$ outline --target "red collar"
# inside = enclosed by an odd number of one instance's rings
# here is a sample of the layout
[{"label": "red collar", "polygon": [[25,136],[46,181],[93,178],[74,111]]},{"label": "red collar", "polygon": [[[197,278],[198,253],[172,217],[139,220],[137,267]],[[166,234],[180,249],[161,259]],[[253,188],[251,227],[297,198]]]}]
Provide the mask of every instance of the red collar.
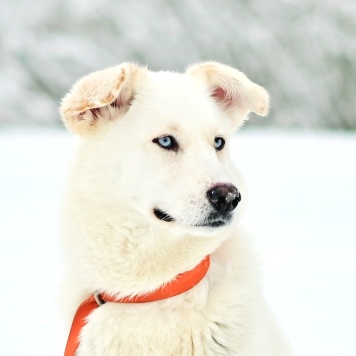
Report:
[{"label": "red collar", "polygon": [[129,303],[140,303],[151,302],[169,298],[183,293],[189,290],[199,283],[205,277],[210,265],[210,256],[206,256],[198,265],[191,270],[178,275],[171,281],[163,285],[158,289],[152,292],[142,295],[138,295],[130,297],[118,298],[104,293],[98,294],[96,293],[88,297],[79,307],[74,317],[71,329],[69,334],[64,356],[74,356],[75,353],[79,345],[79,338],[81,330],[85,325],[88,315],[95,309],[106,302]]}]

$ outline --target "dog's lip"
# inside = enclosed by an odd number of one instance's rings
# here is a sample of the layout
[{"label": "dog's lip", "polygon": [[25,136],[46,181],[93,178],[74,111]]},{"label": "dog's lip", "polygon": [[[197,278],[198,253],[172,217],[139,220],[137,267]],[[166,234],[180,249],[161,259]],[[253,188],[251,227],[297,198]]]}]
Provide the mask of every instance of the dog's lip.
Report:
[{"label": "dog's lip", "polygon": [[215,228],[224,226],[229,222],[225,220],[214,220],[216,221],[211,221],[204,223],[196,225],[198,227],[210,227]]},{"label": "dog's lip", "polygon": [[175,219],[167,213],[164,211],[158,208],[154,208],[153,211],[154,215],[160,220],[167,222],[171,222],[176,220]]},{"label": "dog's lip", "polygon": [[225,214],[219,214],[215,212],[210,214],[208,218],[201,222],[196,225],[198,227],[208,227],[215,228],[222,227],[227,225],[231,222],[232,218],[233,215],[231,213]]},{"label": "dog's lip", "polygon": [[[191,226],[198,227],[202,227],[215,228],[222,227],[226,225],[228,225],[231,220],[231,214],[228,214],[222,217],[211,216],[210,219],[205,220],[200,223]],[[157,219],[158,219],[165,222],[173,222],[177,220],[174,218],[165,211],[156,207],[156,208],[153,209],[153,212]]]}]

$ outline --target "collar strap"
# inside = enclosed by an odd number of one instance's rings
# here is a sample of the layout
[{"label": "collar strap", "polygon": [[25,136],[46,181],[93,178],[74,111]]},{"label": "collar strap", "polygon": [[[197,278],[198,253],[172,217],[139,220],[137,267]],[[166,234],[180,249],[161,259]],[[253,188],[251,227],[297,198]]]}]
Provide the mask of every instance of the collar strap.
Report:
[{"label": "collar strap", "polygon": [[205,276],[210,266],[210,256],[208,255],[195,267],[193,269],[178,275],[171,281],[162,285],[161,287],[154,291],[141,295],[137,295],[120,298],[104,293],[95,293],[88,297],[79,307],[74,317],[71,329],[69,335],[65,351],[64,356],[74,356],[75,353],[79,345],[79,340],[80,332],[87,322],[87,318],[92,311],[101,305],[107,302],[128,303],[140,303],[151,302],[166,299],[183,293],[189,290],[199,283]]}]

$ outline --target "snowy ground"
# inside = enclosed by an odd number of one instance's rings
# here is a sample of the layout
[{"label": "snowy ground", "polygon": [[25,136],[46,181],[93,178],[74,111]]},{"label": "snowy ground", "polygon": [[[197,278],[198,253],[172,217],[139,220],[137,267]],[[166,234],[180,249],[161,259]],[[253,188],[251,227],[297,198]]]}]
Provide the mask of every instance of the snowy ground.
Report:
[{"label": "snowy ground", "polygon": [[[232,146],[234,161],[242,168],[250,188],[250,212],[247,222],[255,234],[262,255],[266,294],[281,323],[287,331],[297,355],[304,356],[355,356],[356,285],[356,134],[318,134],[267,132],[242,130],[236,137]],[[63,131],[1,131],[0,136],[0,235],[1,239],[0,260],[1,307],[0,342],[0,355],[13,356],[27,355],[46,356],[62,356],[66,336],[62,330],[60,318],[56,309],[56,287],[61,274],[60,260],[56,240],[56,216],[67,165],[75,140]]]}]

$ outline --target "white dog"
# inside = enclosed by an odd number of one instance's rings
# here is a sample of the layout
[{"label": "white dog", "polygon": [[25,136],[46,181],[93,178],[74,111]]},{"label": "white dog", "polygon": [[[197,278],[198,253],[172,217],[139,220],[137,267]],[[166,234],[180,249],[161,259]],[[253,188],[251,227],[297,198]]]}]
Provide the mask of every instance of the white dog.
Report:
[{"label": "white dog", "polygon": [[243,123],[250,111],[263,115],[267,114],[269,103],[268,93],[239,71],[218,63],[208,62],[192,66],[183,74],[168,72],[153,72],[133,64],[127,63],[90,74],[78,81],[62,103],[61,112],[67,128],[82,137],[70,178],[63,219],[64,248],[68,266],[64,296],[70,321],[80,304],[65,355],[89,356],[184,355],[290,356],[291,352],[278,329],[262,296],[257,265],[249,238],[242,229],[239,222],[244,194],[241,179],[229,160],[229,140],[234,131]]}]

